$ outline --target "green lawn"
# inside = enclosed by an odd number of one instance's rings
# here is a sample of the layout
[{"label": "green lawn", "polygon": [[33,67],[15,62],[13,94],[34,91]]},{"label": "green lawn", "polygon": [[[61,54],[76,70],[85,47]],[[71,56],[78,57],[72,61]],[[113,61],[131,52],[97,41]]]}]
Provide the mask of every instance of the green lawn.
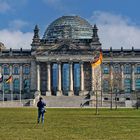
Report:
[{"label": "green lawn", "polygon": [[40,124],[41,125],[36,124],[37,113],[37,109],[33,108],[0,108],[0,140],[140,140],[140,110],[128,109],[120,109],[112,111],[108,109],[99,109],[99,115],[95,115],[95,110],[93,109],[48,109],[45,115],[45,121],[44,126]]}]

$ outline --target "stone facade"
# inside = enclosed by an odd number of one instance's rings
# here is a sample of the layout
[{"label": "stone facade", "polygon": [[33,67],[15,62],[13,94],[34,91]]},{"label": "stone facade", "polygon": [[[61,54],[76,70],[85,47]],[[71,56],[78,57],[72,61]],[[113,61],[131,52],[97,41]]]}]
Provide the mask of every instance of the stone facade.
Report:
[{"label": "stone facade", "polygon": [[[37,95],[56,96],[82,96],[88,94],[94,96],[95,90],[101,96],[101,100],[104,101],[110,100],[111,97],[113,101],[117,98],[118,101],[133,100],[137,98],[140,88],[140,50],[132,48],[123,50],[123,48],[117,49],[103,49],[101,44],[97,32],[98,30],[95,24],[92,28],[93,35],[91,37],[91,29],[88,35],[88,31],[92,27],[85,23],[86,27],[80,24],[85,22],[85,20],[78,18],[79,25],[75,26],[74,21],[78,17],[72,16],[70,17],[60,17],[64,20],[70,19],[75,27],[67,28],[64,33],[61,29],[62,34],[60,38],[59,37],[60,35],[58,31],[55,39],[52,39],[54,36],[48,37],[51,33],[53,27],[60,29],[54,24],[49,26],[45,33],[44,37],[40,40],[39,33],[39,29],[37,25],[35,26],[33,40],[31,44],[32,48],[27,50],[21,49],[17,50],[13,49],[5,49],[2,44],[2,48],[0,50],[0,70],[4,80],[8,78],[8,77],[12,75],[12,82],[8,83],[10,85],[4,85],[4,82],[1,82],[0,87],[0,100],[10,100],[28,98],[34,98],[35,94]],[[95,69],[91,66],[91,62],[95,60],[98,57],[101,49],[103,53],[103,61],[102,65]],[[72,35],[67,35],[70,34],[70,30],[75,30],[77,26],[77,30],[81,27],[76,37],[76,31],[73,31]],[[17,66],[17,72],[14,72],[14,67]],[[56,21],[58,22],[57,26],[61,26],[60,22]],[[15,79],[20,81],[14,83]],[[86,35],[85,35],[83,30],[86,30]],[[53,30],[53,34],[55,35],[55,30]],[[6,66],[8,71],[6,74]],[[80,39],[80,33],[82,34]],[[88,25],[90,27],[87,29]],[[112,97],[110,96],[112,93]]]}]

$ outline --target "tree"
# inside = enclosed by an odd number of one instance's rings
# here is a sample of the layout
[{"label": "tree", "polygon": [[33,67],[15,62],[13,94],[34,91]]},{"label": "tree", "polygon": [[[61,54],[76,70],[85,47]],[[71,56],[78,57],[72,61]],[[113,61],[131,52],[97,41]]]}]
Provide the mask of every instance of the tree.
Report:
[{"label": "tree", "polygon": [[100,65],[98,66],[94,68],[93,67],[94,77],[94,88],[96,99],[96,115],[100,114],[99,113],[98,108],[98,95],[101,91],[101,69]]},{"label": "tree", "polygon": [[121,81],[121,75],[120,71],[115,71],[115,70],[114,68],[113,75],[113,92],[115,96],[115,108],[116,110],[118,105],[117,103],[118,97],[117,99],[119,92],[120,94],[121,88],[121,82],[118,81]]},{"label": "tree", "polygon": [[110,109],[114,108],[113,107],[113,94],[115,97],[115,109],[117,109],[117,97],[121,90],[121,82],[118,81],[121,81],[121,75],[120,66],[119,65],[115,65],[111,64],[110,67],[111,65],[110,70],[110,86],[111,96],[111,100]]}]

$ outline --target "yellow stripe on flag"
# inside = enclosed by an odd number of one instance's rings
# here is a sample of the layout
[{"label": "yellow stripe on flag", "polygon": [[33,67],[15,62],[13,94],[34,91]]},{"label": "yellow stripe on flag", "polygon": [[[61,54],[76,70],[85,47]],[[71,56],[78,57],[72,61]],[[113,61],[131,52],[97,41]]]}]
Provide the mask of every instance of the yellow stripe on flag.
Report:
[{"label": "yellow stripe on flag", "polygon": [[100,65],[102,63],[103,57],[102,52],[100,52],[100,54],[99,58],[95,61],[91,63],[92,68],[93,67],[96,67]]},{"label": "yellow stripe on flag", "polygon": [[9,76],[8,80],[7,78],[5,82],[7,83],[11,83],[12,81],[12,76]]}]

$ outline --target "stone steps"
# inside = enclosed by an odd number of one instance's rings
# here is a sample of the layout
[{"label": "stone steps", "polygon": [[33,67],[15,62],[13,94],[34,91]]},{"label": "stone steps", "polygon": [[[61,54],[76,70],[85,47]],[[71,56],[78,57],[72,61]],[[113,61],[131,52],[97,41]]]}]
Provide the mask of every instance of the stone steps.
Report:
[{"label": "stone steps", "polygon": [[43,96],[43,99],[46,103],[48,108],[49,107],[80,107],[80,106],[83,102],[84,104],[85,96],[47,96],[49,97]]},{"label": "stone steps", "polygon": [[0,107],[18,107],[29,106],[33,106],[33,99],[25,99],[27,100],[22,100],[20,103],[20,100],[6,101],[2,102],[4,101],[0,101]]}]

